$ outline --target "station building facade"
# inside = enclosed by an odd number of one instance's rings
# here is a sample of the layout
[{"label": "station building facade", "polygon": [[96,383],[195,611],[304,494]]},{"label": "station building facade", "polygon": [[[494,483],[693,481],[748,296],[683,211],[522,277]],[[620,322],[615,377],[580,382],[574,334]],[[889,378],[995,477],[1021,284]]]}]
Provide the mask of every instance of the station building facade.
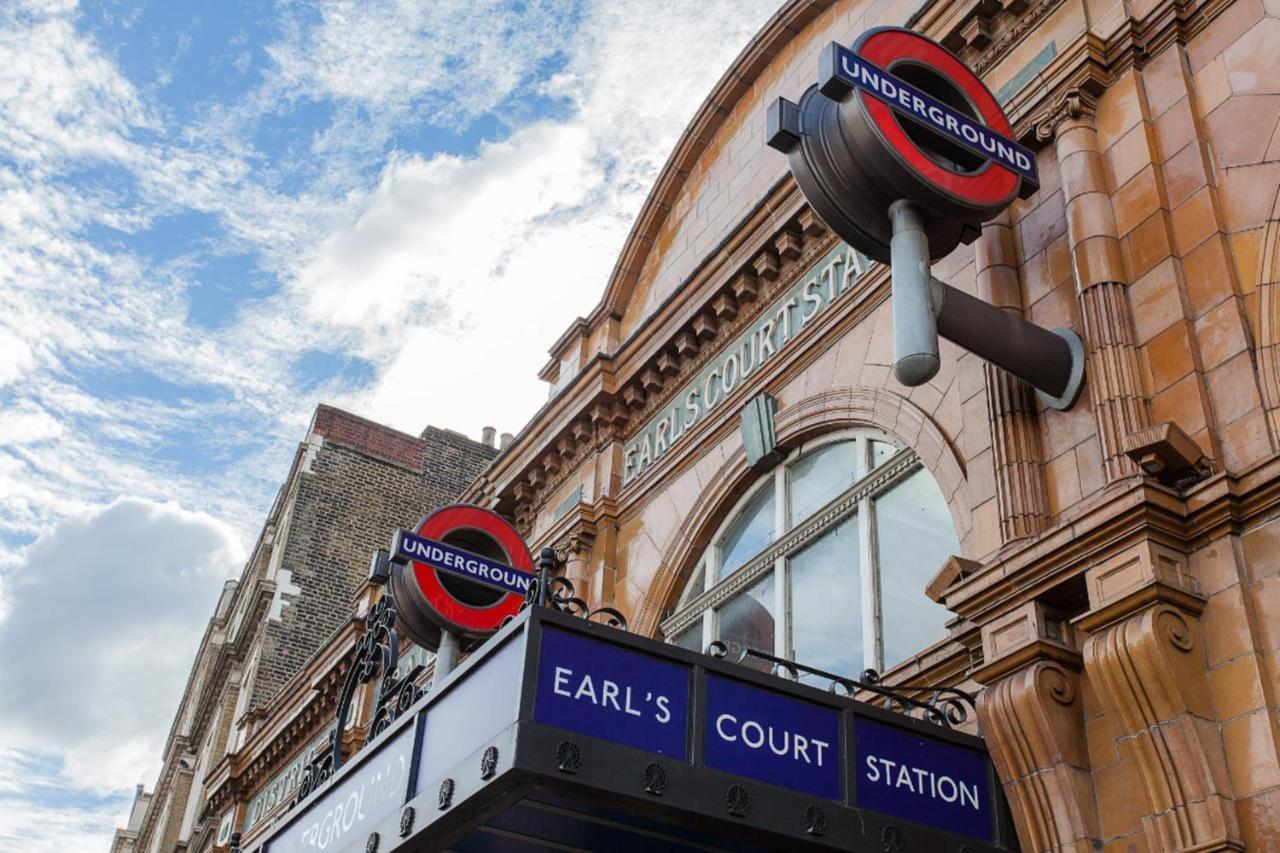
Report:
[{"label": "station building facade", "polygon": [[[991,749],[1024,850],[1280,850],[1280,745],[1276,652],[1280,645],[1280,310],[1280,141],[1279,6],[1260,0],[1003,0],[999,2],[790,0],[741,53],[693,117],[640,213],[595,310],[569,324],[540,375],[551,387],[547,404],[461,495],[512,518],[532,548],[555,547],[566,575],[590,605],[617,607],[634,631],[698,650],[712,641],[769,651],[845,677],[876,668],[888,683],[960,686],[979,695],[973,727]],[[779,95],[794,100],[816,80],[819,51],[878,25],[905,25],[942,42],[979,74],[1006,109],[1019,141],[1036,151],[1042,186],[933,268],[936,277],[1045,327],[1071,327],[1086,344],[1086,390],[1070,411],[1046,410],[1022,383],[944,341],[941,372],[927,384],[907,390],[892,378],[890,273],[839,242],[805,204],[782,155],[764,146],[766,109]],[[336,696],[340,666],[360,629],[353,619],[278,691],[259,738],[231,746],[222,764],[200,772],[214,814],[243,829],[245,850],[262,834],[249,803],[277,785],[273,815],[288,808],[291,768],[322,740],[331,706],[301,724],[304,697]],[[377,592],[355,583],[357,614]],[[360,546],[385,546],[390,527]]]},{"label": "station building facade", "polygon": [[[957,685],[980,693],[977,726],[996,760],[1024,850],[1223,850],[1280,848],[1280,769],[1275,651],[1280,643],[1280,526],[1274,523],[1280,455],[1277,286],[1280,86],[1280,7],[1255,0],[1186,3],[1053,0],[989,2],[787,2],[740,55],[699,109],[655,183],[594,312],[568,326],[542,372],[551,400],[469,492],[469,498],[511,514],[533,545],[554,544],[580,594],[626,613],[632,630],[698,649],[713,641],[765,649],[846,676],[877,668],[892,682]],[[764,146],[766,109],[779,95],[795,101],[817,79],[819,51],[875,26],[905,24],[943,43],[979,74],[1004,107],[1020,141],[1037,152],[1041,187],[932,269],[940,279],[1047,328],[1071,327],[1086,343],[1086,391],[1070,411],[1045,410],[1025,385],[943,341],[941,373],[926,385],[906,390],[891,375],[890,271],[843,246],[806,205],[781,155]]]}]

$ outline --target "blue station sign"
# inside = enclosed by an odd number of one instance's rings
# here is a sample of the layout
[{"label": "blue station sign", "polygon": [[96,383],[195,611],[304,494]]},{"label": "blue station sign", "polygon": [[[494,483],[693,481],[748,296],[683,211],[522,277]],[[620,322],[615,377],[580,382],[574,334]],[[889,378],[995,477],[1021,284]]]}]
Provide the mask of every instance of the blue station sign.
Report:
[{"label": "blue station sign", "polygon": [[706,682],[705,760],[708,766],[775,785],[833,800],[840,800],[840,715],[836,710],[730,679],[709,675]]},{"label": "blue station sign", "polygon": [[534,720],[630,747],[683,760],[687,749],[688,711],[691,672],[688,667],[549,627],[543,632]]},{"label": "blue station sign", "polygon": [[854,729],[857,800],[861,807],[928,824],[937,828],[985,840],[993,836],[992,785],[985,757],[979,752],[869,720],[857,720]]},{"label": "blue station sign", "polygon": [[886,104],[899,114],[944,136],[952,141],[1002,165],[1033,183],[1038,183],[1038,172],[1034,154],[1007,137],[978,122],[838,43],[831,43],[821,59],[820,84],[824,92],[829,90],[829,81],[835,80],[846,86],[862,91]]},{"label": "blue station sign", "polygon": [[248,853],[354,853],[376,846],[381,853],[427,850],[496,850],[528,844],[539,849],[641,850],[830,851],[879,849],[891,828],[908,850],[972,850],[976,853],[1007,853],[1015,847],[1012,822],[981,739],[843,696],[535,605],[527,607],[270,829],[244,847]]}]

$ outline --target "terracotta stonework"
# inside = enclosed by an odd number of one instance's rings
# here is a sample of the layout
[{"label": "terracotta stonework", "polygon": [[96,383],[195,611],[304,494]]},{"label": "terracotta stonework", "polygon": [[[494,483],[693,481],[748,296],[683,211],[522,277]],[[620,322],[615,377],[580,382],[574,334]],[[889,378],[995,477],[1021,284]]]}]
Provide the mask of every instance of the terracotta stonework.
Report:
[{"label": "terracotta stonework", "polygon": [[[788,0],[742,52],[696,113],[656,180],[594,311],[568,324],[539,375],[550,384],[547,404],[463,495],[512,518],[534,549],[553,547],[588,604],[619,608],[634,631],[661,638],[691,577],[740,501],[763,476],[749,466],[739,418],[747,401],[766,392],[778,403],[774,427],[781,452],[796,455],[836,432],[868,427],[888,436],[936,482],[947,504],[959,553],[923,571],[919,593],[951,611],[944,635],[884,673],[886,680],[947,684],[980,692],[973,730],[986,737],[1025,850],[1280,850],[1280,289],[1280,5],[1272,0],[1047,0],[999,3],[945,0]],[[1036,152],[1042,186],[985,227],[980,239],[933,264],[934,276],[1040,325],[1074,329],[1087,347],[1086,392],[1070,411],[1047,410],[1022,383],[943,340],[940,373],[922,386],[905,389],[892,376],[892,305],[889,270],[872,264],[796,334],[633,476],[624,449],[653,418],[683,400],[682,389],[837,246],[837,239],[806,204],[781,155],[764,145],[766,107],[781,95],[795,101],[817,78],[819,50],[881,24],[912,26],[947,45],[980,74],[1004,106],[1020,142]],[[250,742],[235,746],[200,781],[235,815],[306,740],[280,721],[308,704],[286,696]],[[343,635],[299,671],[321,684],[354,638]]]}]

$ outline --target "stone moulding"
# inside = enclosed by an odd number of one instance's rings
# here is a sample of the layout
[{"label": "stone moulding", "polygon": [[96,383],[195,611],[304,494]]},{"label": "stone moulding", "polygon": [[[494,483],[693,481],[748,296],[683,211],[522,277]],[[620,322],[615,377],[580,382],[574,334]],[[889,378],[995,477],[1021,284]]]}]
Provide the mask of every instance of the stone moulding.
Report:
[{"label": "stone moulding", "polygon": [[1257,347],[1258,369],[1269,436],[1273,450],[1280,447],[1280,191],[1278,191],[1263,237],[1263,259],[1259,269],[1259,279],[1257,283],[1259,333]]}]

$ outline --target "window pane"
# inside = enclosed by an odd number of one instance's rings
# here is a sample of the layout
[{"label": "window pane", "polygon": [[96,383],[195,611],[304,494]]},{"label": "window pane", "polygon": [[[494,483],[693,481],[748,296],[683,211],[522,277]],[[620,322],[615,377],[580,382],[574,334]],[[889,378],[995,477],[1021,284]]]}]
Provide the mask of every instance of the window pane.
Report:
[{"label": "window pane", "polygon": [[670,642],[675,645],[692,651],[699,652],[703,652],[702,639],[702,623],[700,619],[693,625],[671,638]]},{"label": "window pane", "polygon": [[772,541],[774,537],[774,492],[771,476],[768,482],[741,512],[738,519],[730,528],[721,542],[721,564],[718,577],[722,579],[744,564]]},{"label": "window pane", "polygon": [[[774,650],[774,617],[772,612],[774,589],[774,577],[771,571],[767,576],[726,604],[718,610],[719,639],[728,646],[728,659],[736,662],[747,647],[773,654]],[[747,659],[746,664],[754,668],[767,671],[772,668],[772,664],[756,659]]]},{"label": "window pane", "polygon": [[883,633],[884,664],[886,668],[893,666],[947,635],[944,624],[951,615],[946,608],[930,600],[923,590],[947,558],[960,552],[951,516],[941,492],[929,473],[922,468],[875,501]]},{"label": "window pane", "polygon": [[678,611],[704,591],[704,575],[705,565],[700,563],[695,569],[682,594],[676,608]]},{"label": "window pane", "polygon": [[874,469],[890,459],[894,454],[898,452],[899,448],[891,443],[877,440],[870,441],[871,449],[871,467]]},{"label": "window pane", "polygon": [[788,526],[792,525],[806,518],[852,484],[857,476],[856,441],[844,441],[824,447],[803,457],[791,465],[788,471],[789,501]]},{"label": "window pane", "polygon": [[[863,670],[861,586],[858,519],[856,515],[842,522],[815,542],[792,556],[789,561],[789,593],[791,605],[791,630],[793,657],[798,662],[836,674],[857,677]],[[801,678],[816,683],[819,679]]]}]

